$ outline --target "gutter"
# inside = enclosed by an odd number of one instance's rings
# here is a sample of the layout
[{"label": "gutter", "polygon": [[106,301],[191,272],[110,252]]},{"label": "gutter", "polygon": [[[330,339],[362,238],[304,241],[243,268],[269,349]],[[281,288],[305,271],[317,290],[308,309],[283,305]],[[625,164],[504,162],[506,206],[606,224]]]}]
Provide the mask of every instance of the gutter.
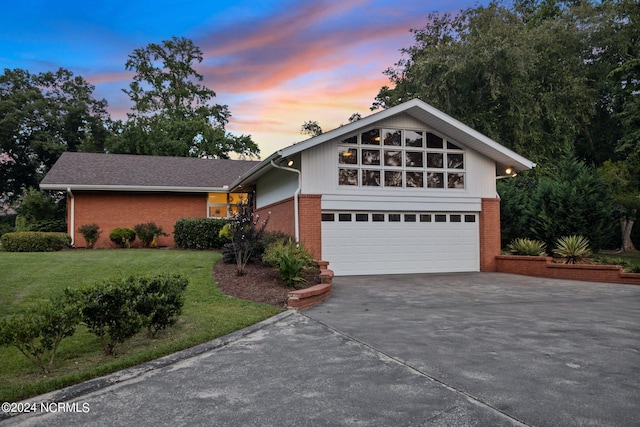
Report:
[{"label": "gutter", "polygon": [[295,239],[296,243],[300,242],[299,241],[299,195],[301,191],[301,174],[300,170],[288,167],[282,166],[277,165],[272,159],[270,164],[275,168],[291,172],[297,173],[298,177],[298,186],[294,194],[294,217]]},{"label": "gutter", "polygon": [[70,207],[69,224],[71,241],[71,245],[74,246],[75,242],[75,199],[70,187],[67,188],[67,193],[70,198]]}]

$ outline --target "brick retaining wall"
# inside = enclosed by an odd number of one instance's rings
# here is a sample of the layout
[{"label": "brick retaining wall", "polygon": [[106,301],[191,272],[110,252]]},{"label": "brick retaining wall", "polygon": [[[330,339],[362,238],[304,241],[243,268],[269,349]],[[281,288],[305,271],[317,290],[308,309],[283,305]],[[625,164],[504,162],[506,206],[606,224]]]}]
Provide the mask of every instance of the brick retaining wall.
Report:
[{"label": "brick retaining wall", "polygon": [[621,266],[605,265],[577,264],[565,264],[553,263],[551,257],[522,256],[502,255],[496,257],[496,271],[506,273],[518,274],[539,277],[597,282],[629,284],[640,285],[640,274],[636,273],[625,273]]}]

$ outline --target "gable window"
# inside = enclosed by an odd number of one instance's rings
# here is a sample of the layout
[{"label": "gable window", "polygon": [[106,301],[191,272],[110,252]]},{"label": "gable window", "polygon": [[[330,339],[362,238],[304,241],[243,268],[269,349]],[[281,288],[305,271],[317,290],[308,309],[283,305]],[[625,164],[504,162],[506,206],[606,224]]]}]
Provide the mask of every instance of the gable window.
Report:
[{"label": "gable window", "polygon": [[208,193],[207,206],[207,216],[210,218],[228,218],[232,217],[237,213],[240,206],[248,202],[248,193]]},{"label": "gable window", "polygon": [[440,136],[427,131],[404,129],[373,128],[341,140],[338,146],[338,182],[340,186],[350,186],[392,188],[422,188],[447,190],[464,189],[466,168],[464,149]]}]

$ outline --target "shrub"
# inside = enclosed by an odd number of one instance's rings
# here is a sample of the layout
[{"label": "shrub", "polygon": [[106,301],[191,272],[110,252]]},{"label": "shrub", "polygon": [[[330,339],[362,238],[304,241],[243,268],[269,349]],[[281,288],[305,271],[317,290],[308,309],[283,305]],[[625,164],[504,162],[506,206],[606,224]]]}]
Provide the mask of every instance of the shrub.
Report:
[{"label": "shrub", "polygon": [[304,282],[303,272],[305,268],[314,265],[312,257],[302,244],[298,244],[290,240],[285,243],[275,243],[267,247],[263,256],[263,261],[272,266],[276,267],[281,278],[289,287],[293,287]]},{"label": "shrub", "polygon": [[[261,259],[267,247],[275,243],[284,244],[293,238],[290,235],[283,232],[275,231],[264,231],[259,240],[254,244],[254,249],[248,262],[250,263],[255,259]],[[235,262],[234,244],[228,243],[222,246],[222,261],[226,264],[230,264]],[[227,231],[231,229],[226,226]],[[230,230],[225,232],[230,234]]]},{"label": "shrub", "polygon": [[157,238],[160,236],[167,236],[167,234],[163,232],[162,227],[158,226],[153,222],[148,222],[144,224],[139,224],[134,226],[134,230],[139,240],[140,240],[144,247],[157,247]]},{"label": "shrub", "polygon": [[589,247],[589,242],[586,237],[578,235],[572,235],[570,236],[565,236],[558,239],[556,243],[556,247],[553,251],[556,256],[564,259],[566,264],[574,264],[584,262],[591,255],[591,251]]},{"label": "shrub", "polygon": [[224,225],[228,223],[229,220],[213,218],[181,218],[174,224],[174,239],[177,247],[185,249],[195,249],[200,250],[221,249],[227,240],[220,237],[220,232]]},{"label": "shrub", "polygon": [[232,239],[230,244],[233,249],[238,276],[244,275],[244,268],[254,254],[258,246],[268,222],[268,219],[261,221],[259,215],[255,214],[249,205],[244,205],[239,210],[235,217],[229,222]]},{"label": "shrub", "polygon": [[143,323],[143,319],[136,309],[136,305],[140,292],[139,287],[132,284],[132,279],[125,279],[106,281],[87,288],[75,290],[65,289],[66,297],[77,301],[81,312],[82,319],[87,326],[99,339],[105,355],[114,355],[116,345],[135,335],[140,329]]},{"label": "shrub", "polygon": [[80,320],[79,307],[67,298],[56,298],[35,308],[29,309],[22,313],[3,320],[0,324],[0,345],[13,345],[33,363],[41,369],[44,374],[50,374],[57,350],[63,338],[73,335],[76,327]]},{"label": "shrub", "polygon": [[129,228],[122,227],[120,228],[116,228],[112,230],[109,236],[110,240],[122,247],[130,248],[131,244],[136,238],[136,233],[133,229]]},{"label": "shrub", "polygon": [[149,278],[142,278],[136,279],[137,284],[140,288],[140,296],[136,304],[136,310],[142,317],[142,323],[147,329],[147,337],[154,338],[159,330],[165,329],[168,326],[173,325],[176,321],[177,316],[181,313],[184,302],[184,292],[188,284],[188,280],[182,276],[176,275],[168,275]]},{"label": "shrub", "polygon": [[85,224],[78,228],[78,231],[82,234],[84,238],[87,243],[87,248],[93,248],[98,239],[101,234],[101,231],[99,225],[94,223],[89,224]]},{"label": "shrub", "polygon": [[53,232],[43,232],[26,231],[18,232],[6,233],[2,235],[1,240],[2,245],[7,252],[49,252],[56,251],[70,247],[71,243],[71,239],[69,235],[65,233]]},{"label": "shrub", "polygon": [[526,238],[516,238],[507,246],[508,252],[514,255],[537,256],[546,256],[546,246],[543,242]]},{"label": "shrub", "polygon": [[52,197],[51,193],[30,188],[23,193],[18,210],[19,215],[16,219],[16,231],[32,231],[55,232],[62,232],[66,231],[65,216],[66,203],[63,202],[64,199],[56,198]]}]

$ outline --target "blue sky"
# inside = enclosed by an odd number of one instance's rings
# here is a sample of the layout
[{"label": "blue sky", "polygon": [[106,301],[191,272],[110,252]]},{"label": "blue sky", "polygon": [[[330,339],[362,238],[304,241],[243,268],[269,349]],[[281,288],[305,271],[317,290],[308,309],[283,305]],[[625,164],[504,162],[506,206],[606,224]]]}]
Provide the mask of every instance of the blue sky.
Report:
[{"label": "blue sky", "polygon": [[275,150],[306,138],[299,133],[303,121],[316,120],[327,131],[347,122],[350,115],[356,112],[366,116],[379,88],[389,82],[382,72],[401,58],[400,49],[414,44],[410,28],[422,28],[427,24],[426,15],[431,12],[454,12],[479,3],[466,0],[357,0],[191,1],[187,0],[123,1],[54,1],[18,0],[3,8],[0,18],[0,67],[5,68],[22,68],[34,73],[64,67],[83,77],[96,87],[95,97],[107,99],[112,118],[124,118],[132,105],[122,90],[131,82],[132,74],[123,68],[128,56],[135,49],[176,36],[190,38],[204,52],[204,61],[195,68],[204,76],[204,84],[217,93],[216,102],[228,105],[232,115],[228,129],[236,134],[250,134],[258,144],[264,158]]}]

